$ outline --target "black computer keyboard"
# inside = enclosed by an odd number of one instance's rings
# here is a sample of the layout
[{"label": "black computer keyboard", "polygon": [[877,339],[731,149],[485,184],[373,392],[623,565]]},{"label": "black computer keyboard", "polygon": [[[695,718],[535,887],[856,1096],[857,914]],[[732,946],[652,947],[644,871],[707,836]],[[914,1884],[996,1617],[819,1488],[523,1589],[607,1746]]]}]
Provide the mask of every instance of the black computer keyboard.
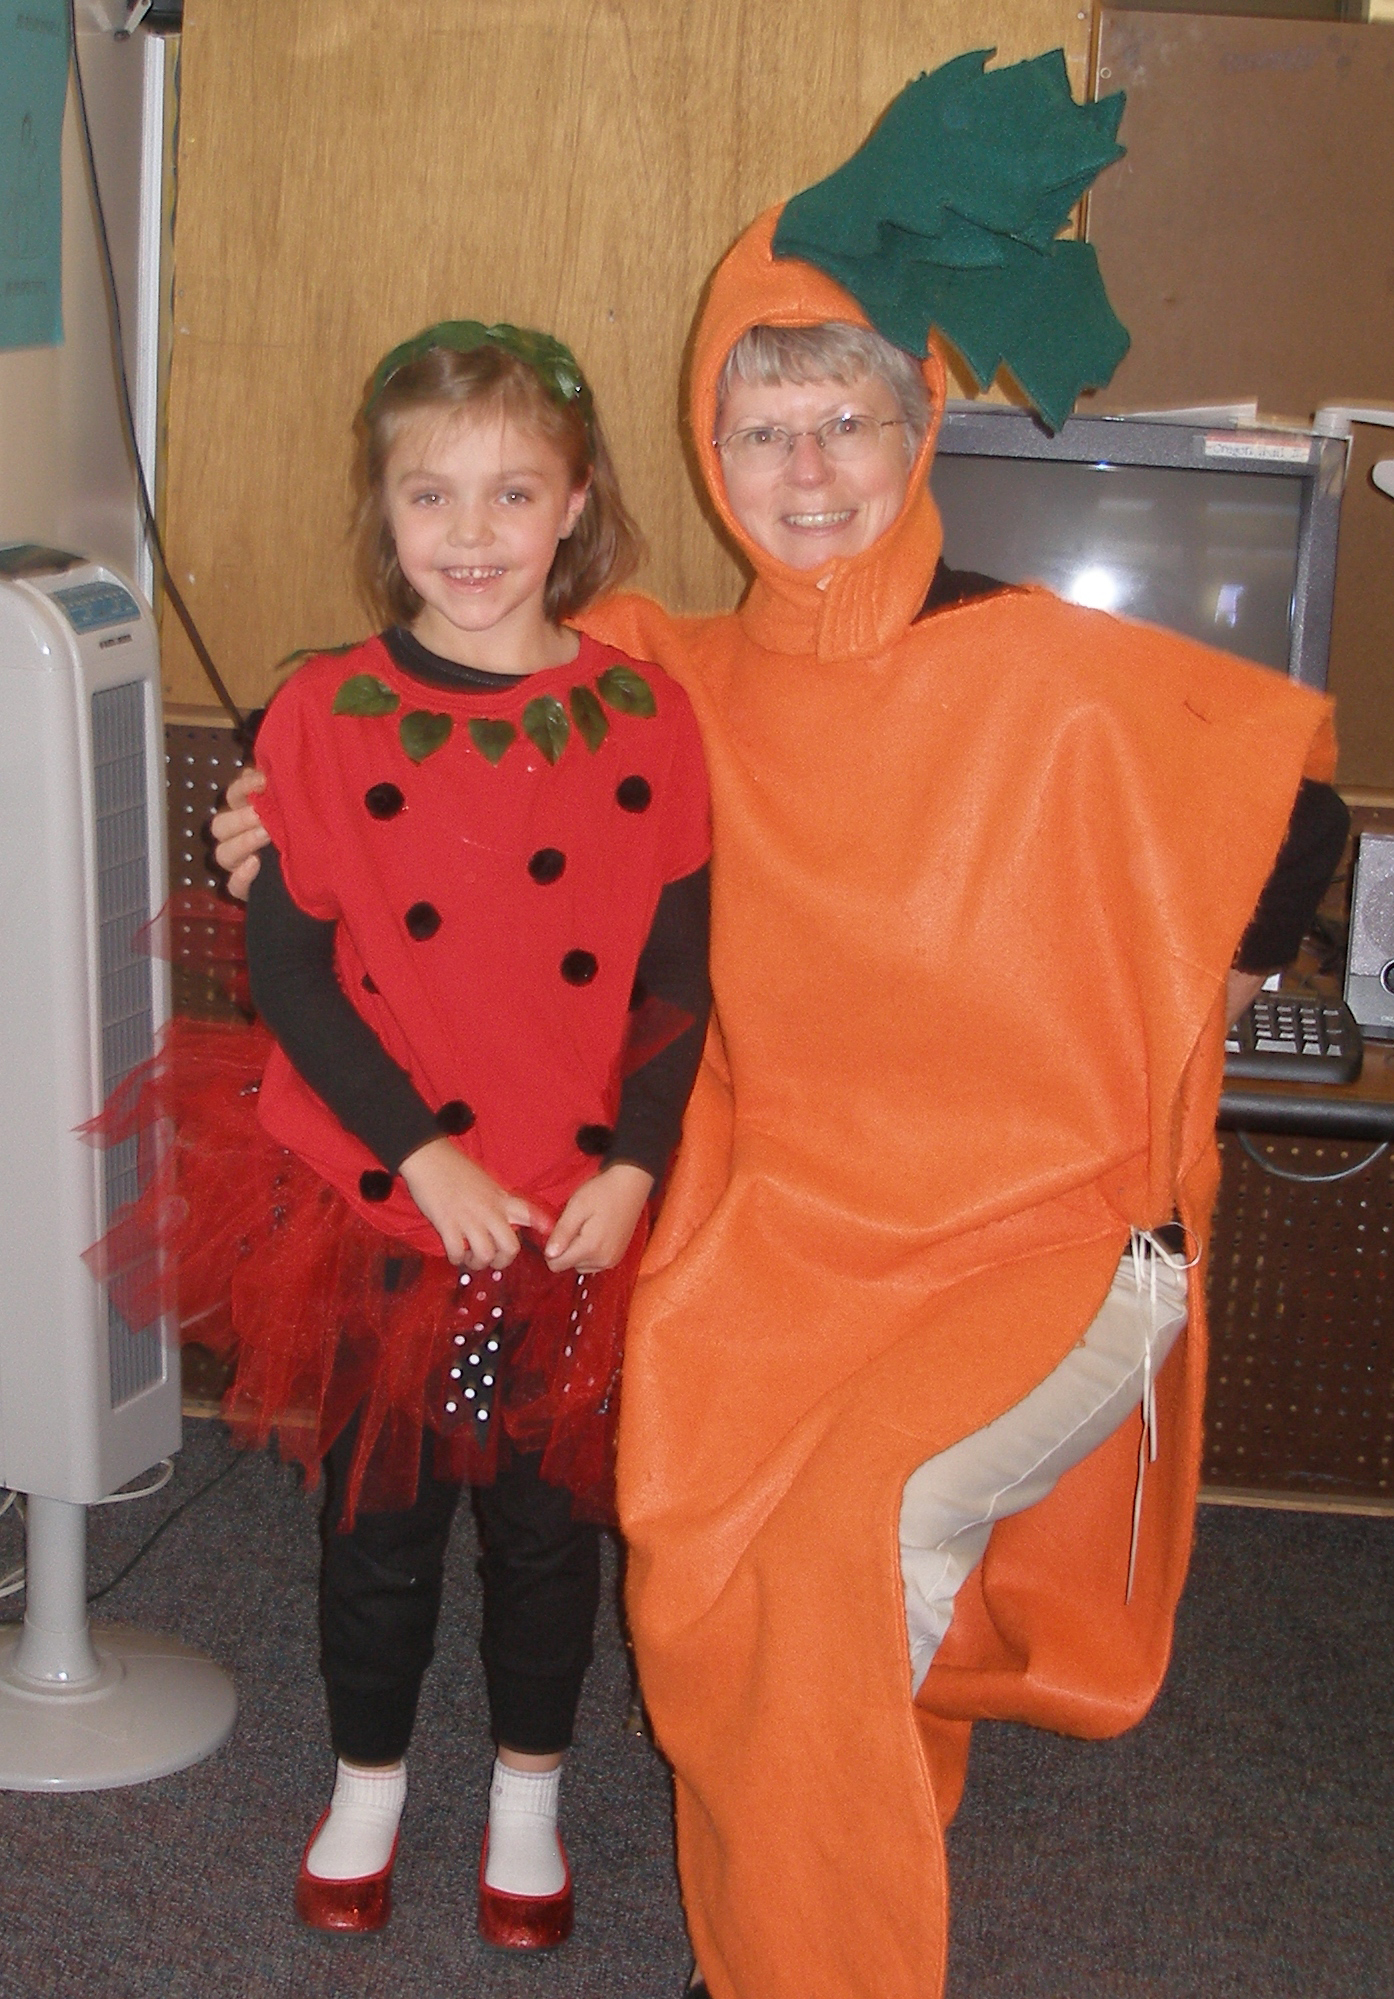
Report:
[{"label": "black computer keyboard", "polygon": [[1278,991],[1260,993],[1246,1013],[1228,1029],[1225,1046],[1225,1079],[1249,1079],[1333,1084],[1352,1082],[1360,1073],[1363,1049],[1359,1025],[1343,1002],[1332,998]]}]

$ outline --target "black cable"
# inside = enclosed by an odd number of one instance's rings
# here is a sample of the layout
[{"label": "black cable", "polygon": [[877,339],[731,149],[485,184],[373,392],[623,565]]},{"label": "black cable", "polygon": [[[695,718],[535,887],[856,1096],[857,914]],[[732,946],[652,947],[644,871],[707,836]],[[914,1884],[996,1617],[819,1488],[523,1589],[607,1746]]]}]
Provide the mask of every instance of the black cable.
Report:
[{"label": "black cable", "polygon": [[1247,1131],[1240,1129],[1236,1134],[1241,1149],[1266,1173],[1273,1177],[1299,1185],[1319,1185],[1332,1184],[1358,1176],[1390,1151],[1391,1141],[1375,1142],[1368,1154],[1353,1164],[1330,1172],[1320,1173],[1306,1173],[1281,1167],[1257,1148]]},{"label": "black cable", "polygon": [[163,586],[205,674],[224,709],[232,719],[240,745],[251,754],[244,716],[236,705],[173,578],[157,526],[140,452],[125,364],[122,323],[113,262],[98,178],[78,51],[75,0],[68,0],[71,59],[84,155],[97,224],[115,374],[125,438],[136,476],[138,497],[144,535],[156,561]]},{"label": "black cable", "polygon": [[186,1511],[243,1464],[246,1460],[247,1454],[239,1449],[231,1461],[201,1487],[191,1494],[168,1514],[117,1573],[108,1582],[88,1594],[86,1600],[89,1606],[104,1597],[126,1578],[172,1524]]}]

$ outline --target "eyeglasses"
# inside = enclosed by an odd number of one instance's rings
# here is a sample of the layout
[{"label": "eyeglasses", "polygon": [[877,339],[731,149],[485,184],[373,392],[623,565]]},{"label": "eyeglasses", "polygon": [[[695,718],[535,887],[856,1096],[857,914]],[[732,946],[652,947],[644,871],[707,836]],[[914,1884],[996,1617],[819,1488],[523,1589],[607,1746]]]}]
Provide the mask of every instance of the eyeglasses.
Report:
[{"label": "eyeglasses", "polygon": [[724,439],[715,441],[715,447],[733,464],[748,471],[776,470],[791,458],[796,444],[802,437],[813,437],[824,456],[833,463],[851,463],[869,458],[879,446],[881,432],[888,427],[905,426],[907,418],[879,420],[858,413],[843,413],[831,418],[813,430],[793,432],[778,426],[758,425],[733,432]]}]

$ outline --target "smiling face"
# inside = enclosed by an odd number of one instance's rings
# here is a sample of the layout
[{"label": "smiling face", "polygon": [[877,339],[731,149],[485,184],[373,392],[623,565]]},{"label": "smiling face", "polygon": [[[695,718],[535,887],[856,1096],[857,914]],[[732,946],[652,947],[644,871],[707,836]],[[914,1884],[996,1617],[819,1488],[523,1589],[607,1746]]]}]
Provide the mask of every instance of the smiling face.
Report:
[{"label": "smiling face", "polygon": [[736,432],[769,426],[793,433],[811,433],[842,414],[864,415],[886,425],[869,455],[849,463],[830,459],[812,435],[799,436],[789,457],[772,467],[747,465],[737,454],[719,453],[727,500],[742,529],[764,550],[792,568],[808,570],[861,553],[887,531],[901,510],[911,470],[900,406],[890,385],[878,375],[868,375],[850,385],[829,381],[768,385],[732,380],[719,413],[716,434],[719,445]]},{"label": "smiling face", "polygon": [[558,543],[571,532],[584,506],[587,485],[576,485],[565,458],[546,436],[499,411],[442,415],[427,411],[403,425],[387,456],[380,496],[403,576],[423,601],[410,627],[424,646],[451,660],[502,673],[525,673],[573,656],[575,635],[559,631],[545,616],[543,593]]}]

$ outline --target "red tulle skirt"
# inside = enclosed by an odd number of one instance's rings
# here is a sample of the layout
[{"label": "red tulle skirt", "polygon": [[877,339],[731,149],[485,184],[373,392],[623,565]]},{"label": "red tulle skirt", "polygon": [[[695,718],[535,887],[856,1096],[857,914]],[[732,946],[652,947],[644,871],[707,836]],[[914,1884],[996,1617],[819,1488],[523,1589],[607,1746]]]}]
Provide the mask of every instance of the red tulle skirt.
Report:
[{"label": "red tulle skirt", "polygon": [[[174,1019],[158,1056],[128,1077],[87,1132],[100,1145],[139,1140],[142,1194],[86,1257],[133,1329],[175,1310],[184,1337],[236,1361],[223,1412],[239,1442],[263,1445],[274,1431],[283,1457],[301,1463],[313,1484],[325,1453],[357,1411],[359,1424],[344,1513],[399,1509],[413,1502],[425,1436],[432,1435],[436,1475],[490,1483],[501,1451],[542,1452],[541,1477],[569,1489],[578,1518],[614,1520],[614,1446],[624,1325],[645,1236],[642,1222],[620,1266],[602,1273],[552,1273],[529,1238],[506,1271],[465,1272],[375,1230],[312,1170],[266,1135],[257,1118],[258,1081],[272,1041],[263,1028]],[[482,1358],[492,1372],[490,1417],[460,1381],[488,1378],[464,1364]]]}]

